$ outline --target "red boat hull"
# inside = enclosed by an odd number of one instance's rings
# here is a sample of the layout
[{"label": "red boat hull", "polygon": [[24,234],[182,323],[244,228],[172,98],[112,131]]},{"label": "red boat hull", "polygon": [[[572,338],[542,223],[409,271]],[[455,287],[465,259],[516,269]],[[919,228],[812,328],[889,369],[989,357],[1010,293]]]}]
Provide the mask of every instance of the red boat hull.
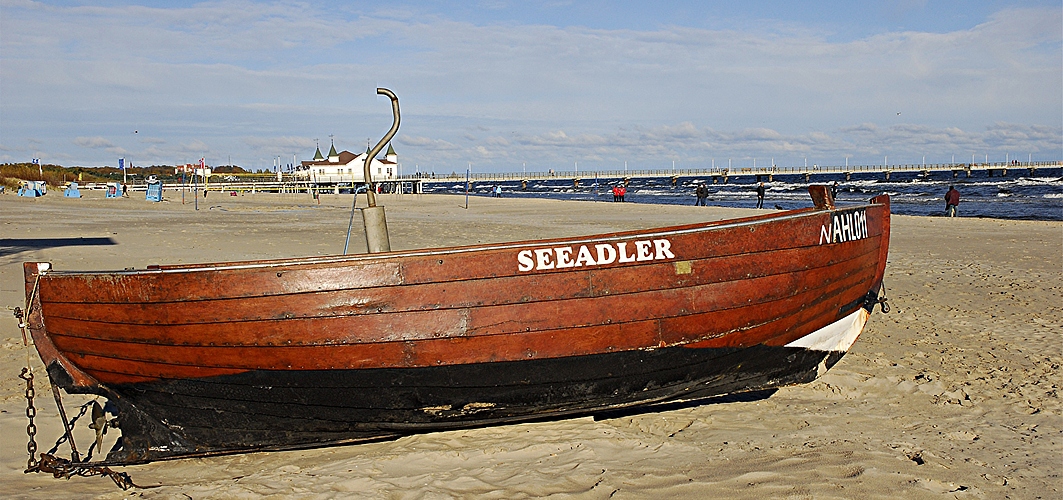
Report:
[{"label": "red boat hull", "polygon": [[879,197],[870,205],[839,210],[802,210],[740,220],[576,238],[366,255],[165,267],[119,272],[59,272],[42,263],[26,263],[26,288],[31,306],[28,326],[53,379],[68,391],[104,394],[118,407],[124,443],[109,459],[130,462],[198,454],[311,446],[378,438],[413,432],[525,420],[768,388],[809,381],[840,358],[861,329],[882,282],[889,240],[889,198]]}]

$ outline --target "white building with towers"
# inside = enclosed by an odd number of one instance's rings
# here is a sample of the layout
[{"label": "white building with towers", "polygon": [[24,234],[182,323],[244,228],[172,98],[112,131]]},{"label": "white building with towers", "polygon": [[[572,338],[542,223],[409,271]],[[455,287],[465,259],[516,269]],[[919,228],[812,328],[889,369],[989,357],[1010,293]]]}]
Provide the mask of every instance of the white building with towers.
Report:
[{"label": "white building with towers", "polygon": [[[329,184],[364,183],[364,162],[366,157],[370,152],[369,147],[364,153],[356,154],[346,150],[337,152],[333,141],[327,157],[323,156],[318,147],[312,160],[302,162],[296,168],[294,175],[296,179]],[[372,158],[370,165],[370,172],[373,182],[396,181],[399,175],[397,157],[394,148],[389,144],[384,158]]]}]

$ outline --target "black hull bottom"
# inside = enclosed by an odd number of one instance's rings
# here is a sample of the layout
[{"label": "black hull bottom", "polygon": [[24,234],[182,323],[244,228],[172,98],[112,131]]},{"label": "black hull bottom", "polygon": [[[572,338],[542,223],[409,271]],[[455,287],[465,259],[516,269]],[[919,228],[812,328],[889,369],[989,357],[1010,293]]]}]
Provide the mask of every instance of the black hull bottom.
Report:
[{"label": "black hull bottom", "polygon": [[691,349],[678,347],[551,359],[405,369],[302,371],[257,371],[229,376],[116,386],[108,396],[118,406],[122,436],[121,448],[110,452],[107,462],[134,463],[187,456],[312,447],[380,439],[415,433],[593,413],[656,403],[703,398],[809,382],[840,359],[844,353],[782,347],[755,346],[748,348]]}]

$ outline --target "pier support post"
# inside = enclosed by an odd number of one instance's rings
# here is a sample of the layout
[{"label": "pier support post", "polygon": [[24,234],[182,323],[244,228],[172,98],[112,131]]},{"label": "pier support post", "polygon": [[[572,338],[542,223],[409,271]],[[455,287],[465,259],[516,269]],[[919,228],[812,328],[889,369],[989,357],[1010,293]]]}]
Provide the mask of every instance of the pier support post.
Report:
[{"label": "pier support post", "polygon": [[1035,175],[1036,169],[1035,167],[1029,167],[1028,170],[1031,177]]},{"label": "pier support post", "polygon": [[966,178],[970,178],[971,176],[971,170],[969,167],[964,169],[965,171]]},{"label": "pier support post", "polygon": [[986,171],[987,171],[987,175],[988,177],[992,177],[993,176],[993,172],[992,169],[987,168]]}]

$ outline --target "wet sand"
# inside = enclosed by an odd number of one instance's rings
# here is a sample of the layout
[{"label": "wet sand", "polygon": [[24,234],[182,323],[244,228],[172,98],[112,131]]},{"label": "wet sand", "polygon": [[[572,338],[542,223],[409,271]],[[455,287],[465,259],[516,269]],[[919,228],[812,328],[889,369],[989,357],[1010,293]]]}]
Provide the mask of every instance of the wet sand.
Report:
[{"label": "wet sand", "polygon": [[[124,498],[134,494],[148,498],[332,498],[567,497],[590,498],[1060,498],[1063,494],[1063,426],[1059,390],[1063,377],[1063,223],[895,216],[886,282],[891,312],[874,314],[851,352],[817,382],[712,404],[672,406],[661,412],[620,414],[417,435],[378,443],[311,450],[180,460],[120,468],[141,485],[158,487],[125,493],[101,477],[57,480],[43,474],[26,475],[26,386],[17,376],[29,358],[36,375],[38,446],[46,452],[59,436],[61,427],[39,357],[23,345],[11,308],[23,306],[22,261],[50,261],[58,269],[117,269],[150,265],[334,254],[342,252],[351,203],[350,196],[323,196],[320,205],[305,194],[225,196],[218,192],[199,200],[199,210],[170,191],[162,204],[145,203],[140,192],[128,199],[104,200],[101,192],[84,192],[86,199],[64,199],[58,191],[36,200],[0,195],[0,380],[0,496],[7,498]],[[473,197],[465,210],[463,197],[440,195],[379,197],[386,208],[393,249],[405,249],[596,233],[726,218],[761,212],[756,210]],[[357,216],[351,249],[365,251]],[[82,428],[76,436],[82,452],[91,441],[91,430]],[[64,396],[69,413],[89,398]]]}]

